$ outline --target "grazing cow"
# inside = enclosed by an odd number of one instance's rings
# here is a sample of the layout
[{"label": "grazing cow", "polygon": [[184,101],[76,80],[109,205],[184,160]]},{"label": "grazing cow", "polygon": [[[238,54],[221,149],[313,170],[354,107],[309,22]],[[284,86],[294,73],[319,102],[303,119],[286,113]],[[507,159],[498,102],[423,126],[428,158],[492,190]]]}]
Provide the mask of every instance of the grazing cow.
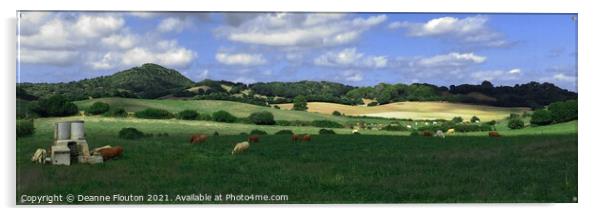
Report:
[{"label": "grazing cow", "polygon": [[437,130],[435,134],[435,137],[445,138],[445,134],[440,130]]},{"label": "grazing cow", "polygon": [[255,135],[252,135],[248,137],[248,142],[251,143],[255,143],[259,142],[259,136]]},{"label": "grazing cow", "polygon": [[489,137],[501,137],[501,135],[496,131],[490,131],[488,134]]},{"label": "grazing cow", "polygon": [[449,128],[451,129],[448,129],[446,133],[447,135],[451,135],[455,134],[455,129],[453,128]]},{"label": "grazing cow", "polygon": [[311,141],[311,136],[307,134],[303,136],[302,139],[303,142],[307,142]]},{"label": "grazing cow", "polygon": [[44,149],[39,149],[41,148],[37,149],[32,157],[31,161],[35,163],[45,163],[46,158],[47,154],[47,151]]},{"label": "grazing cow", "polygon": [[291,141],[293,142],[300,141],[302,138],[302,136],[297,134],[293,134],[291,137]]},{"label": "grazing cow", "polygon": [[98,151],[102,156],[104,161],[115,158],[121,156],[123,152],[123,148],[120,146],[115,146],[117,147],[105,148]]},{"label": "grazing cow", "polygon": [[246,141],[238,143],[237,143],[231,153],[232,155],[241,153],[246,150],[250,147],[250,143]]},{"label": "grazing cow", "polygon": [[428,137],[432,137],[433,135],[434,134],[430,131],[424,131],[423,133],[422,131],[422,136]]},{"label": "grazing cow", "polygon": [[208,140],[208,136],[203,134],[195,134],[191,136],[190,141],[191,144],[199,144],[204,142]]}]

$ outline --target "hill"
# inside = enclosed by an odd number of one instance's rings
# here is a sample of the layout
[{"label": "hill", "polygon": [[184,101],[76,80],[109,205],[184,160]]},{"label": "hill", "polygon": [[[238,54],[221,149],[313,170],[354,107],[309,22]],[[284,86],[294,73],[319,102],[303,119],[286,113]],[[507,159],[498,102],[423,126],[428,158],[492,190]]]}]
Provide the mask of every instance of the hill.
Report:
[{"label": "hill", "polygon": [[[316,102],[308,102],[308,111],[327,114],[337,111],[349,116],[366,116],[405,119],[445,119],[449,120],[456,116],[460,116],[467,121],[473,116],[478,116],[482,121],[497,120],[505,118],[511,113],[520,113],[531,110],[528,108],[509,108],[455,103],[441,102],[399,102],[376,106],[352,106],[332,103]],[[284,109],[292,109],[292,104],[288,103],[278,105]]]},{"label": "hill", "polygon": [[175,70],[166,68],[156,64],[152,64],[148,63],[138,67],[134,67],[114,74],[109,76],[103,76],[95,78],[65,83],[21,83],[17,85],[24,91],[22,94],[28,93],[37,97],[48,97],[54,94],[61,94],[71,100],[80,100],[92,97],[107,97],[111,96],[124,97],[155,98],[178,91],[192,85],[192,81]]}]

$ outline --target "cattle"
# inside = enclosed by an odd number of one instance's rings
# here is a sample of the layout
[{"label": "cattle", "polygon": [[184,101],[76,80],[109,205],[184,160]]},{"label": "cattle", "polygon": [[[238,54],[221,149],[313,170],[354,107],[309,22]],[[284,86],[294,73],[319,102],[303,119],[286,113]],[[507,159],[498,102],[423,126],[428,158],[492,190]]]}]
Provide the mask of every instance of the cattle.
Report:
[{"label": "cattle", "polygon": [[259,136],[255,135],[250,135],[252,136],[249,136],[247,141],[250,143],[255,143],[259,142]]},{"label": "cattle", "polygon": [[208,140],[208,136],[203,134],[195,134],[191,136],[190,141],[191,144],[199,144],[204,142]]},{"label": "cattle", "polygon": [[232,155],[237,154],[243,153],[242,152],[247,150],[250,146],[249,142],[245,141],[243,142],[237,143],[231,153]]},{"label": "cattle", "polygon": [[291,137],[291,141],[293,142],[300,141],[302,138],[302,136],[297,134],[293,134]]},{"label": "cattle", "polygon": [[123,148],[121,146],[117,146],[115,147],[105,148],[98,151],[103,158],[104,161],[108,160],[121,156],[123,152]]},{"label": "cattle", "polygon": [[453,128],[449,128],[451,129],[448,129],[446,133],[447,135],[451,135],[455,134],[455,129]]},{"label": "cattle", "polygon": [[307,142],[311,141],[311,136],[307,134],[303,136],[302,139],[303,142]]},{"label": "cattle", "polygon": [[45,163],[46,158],[47,154],[47,151],[44,149],[39,149],[41,148],[37,149],[31,159],[32,162],[37,163]]},{"label": "cattle", "polygon": [[490,131],[488,134],[489,137],[501,137],[501,135],[496,131]]},{"label": "cattle", "polygon": [[428,137],[432,137],[433,135],[434,134],[430,131],[424,131],[423,133],[422,131],[422,136]]},{"label": "cattle", "polygon": [[437,130],[435,134],[435,137],[445,138],[445,134],[440,130]]}]

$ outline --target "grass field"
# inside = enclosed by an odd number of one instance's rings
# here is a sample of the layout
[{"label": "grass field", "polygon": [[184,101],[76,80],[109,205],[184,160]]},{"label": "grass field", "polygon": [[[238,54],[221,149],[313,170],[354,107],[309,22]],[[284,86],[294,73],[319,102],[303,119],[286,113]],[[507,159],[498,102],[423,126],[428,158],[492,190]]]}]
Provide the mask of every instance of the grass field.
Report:
[{"label": "grass field", "polygon": [[[355,116],[367,116],[404,119],[445,119],[449,120],[456,116],[460,116],[467,120],[474,116],[478,116],[482,121],[497,120],[502,119],[512,113],[521,113],[529,110],[529,108],[509,108],[475,105],[441,102],[400,102],[370,107],[366,106],[353,106],[333,103],[319,102],[308,102],[308,112],[312,112],[330,114],[334,111],[338,111],[346,115]],[[282,109],[292,109],[292,104],[278,104]]]},{"label": "grass field", "polygon": [[[36,119],[36,133],[32,136],[17,139],[17,204],[21,195],[64,194],[110,195],[115,193],[140,195],[151,194],[167,194],[172,199],[177,195],[186,195],[194,193],[225,194],[275,194],[288,195],[288,202],[276,201],[272,203],[421,203],[444,202],[574,202],[577,195],[577,122],[502,132],[505,136],[500,138],[489,138],[483,133],[460,134],[442,139],[423,137],[412,137],[402,132],[362,131],[362,135],[349,135],[349,129],[336,129],[337,133],[346,135],[315,135],[311,143],[291,143],[289,136],[270,135],[261,137],[261,142],[252,145],[249,151],[237,156],[230,155],[233,144],[247,138],[238,134],[258,127],[271,133],[281,129],[291,129],[297,133],[316,133],[319,128],[303,127],[260,126],[199,121],[169,120],[146,120],[131,118],[78,117]],[[33,164],[29,160],[36,148],[48,148],[52,140],[52,122],[80,119],[86,120],[86,137],[92,148],[107,145],[120,145],[126,149],[122,158],[97,165],[76,164],[69,167]],[[169,132],[169,137],[149,137],[134,141],[116,138],[120,128],[133,126],[147,133]],[[221,136],[212,136],[204,145],[190,145],[187,141],[191,133],[200,132],[211,134],[217,130]]]}]

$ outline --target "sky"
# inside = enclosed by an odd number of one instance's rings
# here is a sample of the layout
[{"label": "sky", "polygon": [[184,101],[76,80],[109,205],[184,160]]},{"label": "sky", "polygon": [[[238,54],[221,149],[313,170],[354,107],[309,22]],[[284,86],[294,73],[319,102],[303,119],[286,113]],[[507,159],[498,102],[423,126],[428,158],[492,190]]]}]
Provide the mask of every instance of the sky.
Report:
[{"label": "sky", "polygon": [[177,70],[195,82],[205,79],[224,80],[247,83],[276,81],[325,80],[356,86],[368,86],[380,83],[428,83],[438,85],[478,84],[487,79],[495,85],[515,85],[532,81],[553,83],[558,86],[573,91],[577,91],[577,14],[497,14],[389,13],[281,13],[133,12],[18,12],[17,37],[17,82],[65,82],[108,75],[146,63],[155,63]]}]

